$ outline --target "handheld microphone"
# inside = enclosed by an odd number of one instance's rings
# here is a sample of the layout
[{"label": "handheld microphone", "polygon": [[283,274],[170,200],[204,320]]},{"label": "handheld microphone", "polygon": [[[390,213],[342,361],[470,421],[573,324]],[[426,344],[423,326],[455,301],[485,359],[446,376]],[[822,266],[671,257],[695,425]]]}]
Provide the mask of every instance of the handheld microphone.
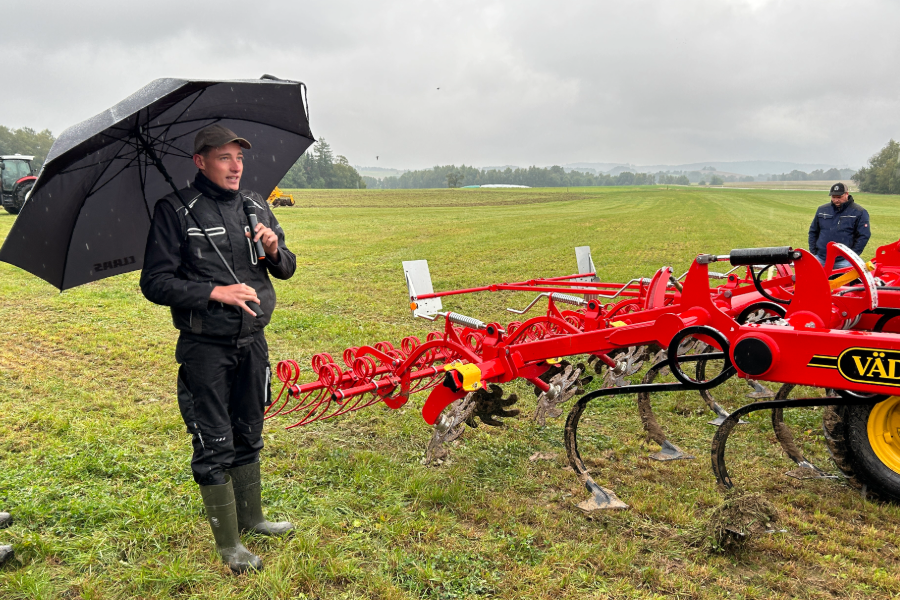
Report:
[{"label": "handheld microphone", "polygon": [[[249,199],[244,198],[243,205],[243,209],[249,220],[251,239],[256,235],[256,228],[258,224],[258,220],[253,205]],[[261,240],[255,240],[255,247],[258,259],[262,260],[266,258],[264,248]]]},{"label": "handheld microphone", "polygon": [[259,318],[265,314],[259,305],[254,302],[250,301],[246,302],[247,306],[254,312],[256,317]]}]

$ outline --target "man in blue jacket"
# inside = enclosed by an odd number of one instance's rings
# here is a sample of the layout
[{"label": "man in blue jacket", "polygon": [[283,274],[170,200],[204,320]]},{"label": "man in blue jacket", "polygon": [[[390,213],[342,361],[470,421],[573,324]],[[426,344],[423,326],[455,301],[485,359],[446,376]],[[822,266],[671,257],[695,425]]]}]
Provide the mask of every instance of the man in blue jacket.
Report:
[{"label": "man in blue jacket", "polygon": [[[845,245],[861,256],[871,235],[869,215],[865,209],[856,203],[843,183],[836,183],[830,188],[831,202],[819,207],[809,229],[809,249],[823,265],[827,254],[827,244],[832,241]],[[835,262],[834,269],[850,267],[849,263],[840,256]]]}]

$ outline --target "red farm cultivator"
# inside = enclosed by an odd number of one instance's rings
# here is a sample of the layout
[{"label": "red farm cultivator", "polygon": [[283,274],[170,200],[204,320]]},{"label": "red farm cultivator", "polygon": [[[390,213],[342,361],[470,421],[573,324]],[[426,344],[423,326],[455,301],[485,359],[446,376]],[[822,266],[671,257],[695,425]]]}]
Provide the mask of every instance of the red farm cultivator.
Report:
[{"label": "red farm cultivator", "polygon": [[[757,410],[771,410],[775,435],[797,467],[791,474],[797,477],[830,477],[804,458],[782,418],[784,408],[823,406],[826,440],[837,465],[850,482],[890,498],[900,499],[900,397],[891,396],[900,383],[900,320],[891,321],[900,314],[900,242],[879,248],[868,265],[844,245],[831,244],[824,268],[809,252],[788,247],[737,249],[726,255],[700,254],[681,278],[664,266],[652,277],[621,283],[599,282],[587,247],[576,248],[579,274],[434,293],[426,261],[403,262],[413,315],[441,324],[423,340],[408,336],[396,347],[387,341],[345,350],[340,364],[327,353],[311,358],[317,380],[300,384],[298,363],[283,360],[276,369],[284,387],[266,416],[291,416],[293,427],[336,416],[382,402],[394,410],[406,404],[413,393],[431,390],[421,410],[424,420],[435,427],[429,453],[479,420],[491,426],[514,414],[515,395],[504,398],[501,384],[521,378],[533,386],[538,397],[536,421],[561,416],[561,404],[581,395],[571,408],[565,424],[565,444],[569,462],[592,496],[578,505],[585,510],[626,507],[613,492],[594,482],[578,451],[578,426],[587,405],[621,394],[637,394],[640,417],[648,436],[662,448],[651,457],[660,460],[690,458],[662,432],[649,402],[653,393],[696,389],[716,415],[711,454],[713,471],[719,485],[733,487],[725,462],[727,438],[743,416]],[[522,319],[501,325],[443,309],[442,300],[454,295],[505,291],[533,292],[538,295],[524,310],[512,310]],[[735,375],[747,381],[753,402],[729,414],[713,399],[712,390]],[[566,357],[584,356],[603,380],[602,387],[584,394],[586,366],[566,362]],[[824,397],[789,398],[795,385],[826,389]],[[676,382],[654,383],[658,375],[669,371]],[[628,381],[650,361],[640,384]],[[852,266],[834,270],[835,260],[842,257]],[[732,270],[722,273],[710,269],[727,261]],[[770,392],[761,382],[782,384],[777,393]]]}]

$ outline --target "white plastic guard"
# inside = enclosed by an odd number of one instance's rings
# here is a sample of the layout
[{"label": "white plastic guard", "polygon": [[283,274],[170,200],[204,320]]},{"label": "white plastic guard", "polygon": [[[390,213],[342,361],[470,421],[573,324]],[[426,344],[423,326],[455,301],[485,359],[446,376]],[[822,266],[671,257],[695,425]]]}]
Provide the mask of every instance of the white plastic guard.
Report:
[{"label": "white plastic guard", "polygon": [[[596,269],[592,260],[590,246],[581,246],[579,247],[575,247],[575,251],[578,271],[579,274],[596,273]],[[587,276],[575,279],[573,281],[599,282],[599,278],[595,275],[593,276]]]},{"label": "white plastic guard", "polygon": [[429,270],[427,260],[417,260],[413,261],[403,261],[402,263],[409,293],[410,301],[418,306],[412,310],[414,318],[423,315],[430,316],[442,311],[442,303],[440,298],[435,298],[419,300],[417,295],[433,294],[433,288]]}]

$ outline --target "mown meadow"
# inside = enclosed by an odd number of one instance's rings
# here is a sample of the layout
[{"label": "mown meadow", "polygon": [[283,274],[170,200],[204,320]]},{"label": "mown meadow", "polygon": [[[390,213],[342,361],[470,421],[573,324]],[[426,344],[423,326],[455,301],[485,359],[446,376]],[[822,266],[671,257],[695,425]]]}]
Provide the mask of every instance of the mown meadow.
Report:
[{"label": "mown meadow", "polygon": [[[168,311],[142,299],[136,272],[60,293],[48,284],[7,264],[0,264],[0,509],[13,512],[15,524],[0,532],[0,544],[13,543],[18,557],[0,570],[0,598],[110,599],[115,598],[384,598],[883,598],[900,595],[900,506],[864,498],[840,480],[795,480],[782,475],[793,466],[782,454],[765,413],[753,414],[728,443],[731,474],[741,491],[761,493],[779,509],[778,532],[756,538],[738,555],[715,552],[701,533],[710,513],[723,499],[709,468],[710,417],[697,393],[661,394],[653,400],[663,428],[697,460],[660,463],[647,459],[658,447],[645,441],[632,395],[589,408],[579,443],[599,483],[613,488],[631,509],[587,516],[575,506],[587,495],[565,463],[561,418],[540,429],[531,419],[535,396],[523,385],[506,387],[519,395],[522,414],[500,427],[467,430],[442,466],[420,464],[431,432],[419,414],[422,396],[396,412],[379,405],[335,420],[285,431],[291,420],[278,418],[266,424],[263,495],[271,518],[293,520],[297,531],[287,539],[245,539],[266,563],[263,572],[232,577],[217,558],[199,495],[189,472],[190,444],[175,403],[175,338]],[[431,324],[410,318],[400,261],[426,258],[438,290],[575,272],[574,246],[590,245],[601,278],[614,281],[650,275],[666,263],[683,273],[696,253],[770,244],[803,247],[815,206],[827,201],[824,192],[657,187],[505,190],[294,191],[297,206],[275,209],[299,262],[295,278],[276,284],[280,304],[267,331],[272,361],[295,358],[311,380],[310,355],[414,334],[424,337]],[[873,238],[864,256],[900,236],[900,208],[895,197],[857,195],[872,216]],[[447,300],[444,307],[487,320],[506,320],[505,306],[521,307],[532,299],[528,294],[483,294]],[[834,472],[822,441],[820,410],[797,409],[785,415],[809,459]],[[728,409],[745,403],[746,386],[731,382],[715,394]],[[15,217],[0,215],[0,237],[6,237]]]}]

